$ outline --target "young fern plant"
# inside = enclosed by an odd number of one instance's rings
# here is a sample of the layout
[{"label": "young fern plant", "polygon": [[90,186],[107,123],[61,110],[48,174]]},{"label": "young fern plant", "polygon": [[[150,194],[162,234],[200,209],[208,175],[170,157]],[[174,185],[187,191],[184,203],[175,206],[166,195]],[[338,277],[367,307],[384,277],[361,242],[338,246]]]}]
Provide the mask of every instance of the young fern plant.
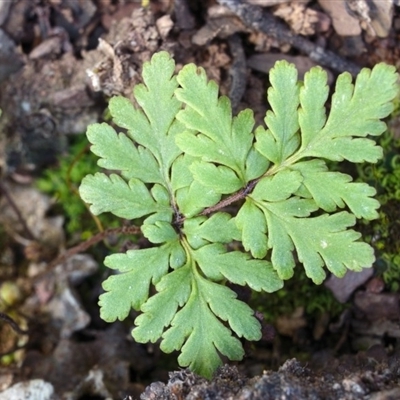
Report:
[{"label": "young fern plant", "polygon": [[[129,220],[145,217],[141,226],[142,233],[154,246],[105,257],[105,265],[117,271],[103,283],[105,293],[100,296],[101,317],[108,322],[125,319],[132,308],[142,313],[136,318],[132,336],[140,343],[161,341],[160,346],[165,353],[180,349],[179,364],[209,378],[221,363],[221,354],[232,360],[240,360],[244,354],[240,338],[259,341],[262,327],[250,308],[226,284],[248,285],[252,290],[271,292],[281,289],[284,280],[291,278],[297,261],[303,264],[308,277],[318,284],[325,279],[325,268],[340,278],[348,270],[358,271],[374,263],[373,248],[360,240],[360,234],[352,229],[358,217],[368,220],[377,218],[378,201],[373,198],[375,190],[367,184],[352,182],[351,176],[329,170],[325,160],[376,163],[383,151],[369,136],[379,136],[386,128],[381,119],[390,114],[397,91],[395,67],[382,64],[361,71],[354,84],[348,72],[338,77],[328,117],[324,106],[329,94],[326,71],[318,67],[312,68],[299,83],[295,66],[280,60],[270,72],[269,109],[265,118],[266,127],[254,127],[253,111],[246,109],[233,118],[229,98],[219,97],[216,82],[208,81],[204,69],[188,64],[175,76],[175,63],[167,52],[158,52],[143,67],[143,84],[135,86],[134,95],[139,107],[135,107],[128,99],[118,96],[110,100],[109,107],[114,123],[128,133],[118,133],[107,123],[90,125],[87,132],[92,152],[99,156],[98,166],[116,172],[87,175],[82,182],[79,193],[94,214],[109,212]],[[150,290],[154,284],[156,295]]]}]

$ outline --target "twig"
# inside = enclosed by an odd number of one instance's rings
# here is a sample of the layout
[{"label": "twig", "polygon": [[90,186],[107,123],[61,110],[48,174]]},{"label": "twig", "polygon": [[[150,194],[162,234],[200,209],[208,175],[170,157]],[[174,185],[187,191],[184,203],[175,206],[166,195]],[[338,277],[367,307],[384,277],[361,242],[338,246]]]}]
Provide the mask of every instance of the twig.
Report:
[{"label": "twig", "polygon": [[230,196],[221,201],[217,204],[213,206],[207,208],[202,211],[200,215],[207,215],[215,212],[230,205],[231,204],[239,200],[244,199],[247,195],[251,193],[254,188],[261,178],[258,178],[248,183],[245,188],[242,189]]},{"label": "twig", "polygon": [[26,234],[30,240],[36,240],[35,236],[32,232],[28,226],[21,213],[19,209],[10,195],[8,190],[2,181],[0,179],[0,191],[5,197],[10,206],[13,210],[14,211]]},{"label": "twig", "polygon": [[232,108],[235,113],[243,96],[245,92],[247,81],[246,59],[241,40],[240,36],[236,33],[229,37],[228,41],[230,52],[233,58],[232,65],[230,70],[231,80],[231,85],[229,95],[232,104]]},{"label": "twig", "polygon": [[[222,200],[213,206],[204,209],[199,215],[208,215],[227,207],[233,203],[243,199],[249,194],[251,193],[254,188],[261,178],[261,177],[251,181],[247,184],[245,188],[243,188],[230,196]],[[177,214],[177,217],[173,224],[178,227],[182,226],[186,218],[180,214]]]},{"label": "twig", "polygon": [[359,73],[360,67],[353,63],[344,59],[333,52],[325,49],[298,35],[293,34],[287,26],[271,14],[264,10],[260,7],[249,4],[245,4],[242,0],[217,0],[219,4],[227,7],[241,18],[244,23],[250,28],[260,31],[276,39],[281,43],[287,43],[309,56],[309,58],[318,63],[339,72],[349,71],[353,76]]},{"label": "twig", "polygon": [[10,325],[14,331],[20,334],[25,335],[29,333],[30,332],[19,327],[19,326],[11,317],[6,314],[2,312],[0,312],[0,319],[4,321]]},{"label": "twig", "polygon": [[113,228],[107,229],[95,235],[89,239],[69,249],[65,252],[49,263],[47,269],[50,270],[55,267],[55,266],[64,262],[69,258],[74,255],[85,251],[92,246],[103,240],[108,236],[112,234],[137,234],[141,232],[140,228],[135,226],[122,226],[124,227]]}]

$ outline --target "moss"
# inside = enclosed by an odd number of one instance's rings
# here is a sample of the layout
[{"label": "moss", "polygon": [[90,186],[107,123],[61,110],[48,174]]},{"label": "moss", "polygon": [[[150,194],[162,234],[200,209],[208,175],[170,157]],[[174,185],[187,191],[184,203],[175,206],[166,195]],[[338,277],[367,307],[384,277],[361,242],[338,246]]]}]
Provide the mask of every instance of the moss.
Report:
[{"label": "moss", "polygon": [[376,198],[380,201],[381,206],[378,219],[367,223],[361,226],[361,230],[364,238],[367,241],[375,248],[377,260],[375,265],[377,273],[382,276],[385,283],[391,291],[396,291],[399,289],[400,273],[400,209],[399,205],[400,197],[400,139],[393,137],[395,136],[389,131],[382,136],[378,142],[383,148],[385,156],[383,160],[374,165],[359,165],[357,169],[361,181],[366,181],[376,188],[377,192]]},{"label": "moss", "polygon": [[55,199],[55,212],[60,212],[66,219],[65,224],[66,232],[71,236],[79,235],[80,240],[86,239],[106,225],[107,228],[117,226],[118,222],[115,218],[111,218],[107,215],[96,217],[91,214],[87,207],[78,194],[78,187],[83,177],[98,170],[97,161],[97,157],[89,151],[89,146],[87,142],[86,136],[84,134],[72,136],[69,148],[69,153],[59,158],[58,166],[45,170],[36,182],[38,189],[51,196]]},{"label": "moss", "polygon": [[339,303],[334,297],[330,291],[323,286],[314,284],[306,275],[302,268],[296,268],[294,276],[292,279],[286,282],[284,288],[274,293],[253,293],[252,304],[253,308],[261,311],[264,315],[265,321],[273,323],[279,317],[283,315],[292,315],[297,308],[303,307],[305,312],[305,316],[312,319],[316,319],[322,314],[327,312],[332,317],[338,316],[346,307],[346,305]]}]

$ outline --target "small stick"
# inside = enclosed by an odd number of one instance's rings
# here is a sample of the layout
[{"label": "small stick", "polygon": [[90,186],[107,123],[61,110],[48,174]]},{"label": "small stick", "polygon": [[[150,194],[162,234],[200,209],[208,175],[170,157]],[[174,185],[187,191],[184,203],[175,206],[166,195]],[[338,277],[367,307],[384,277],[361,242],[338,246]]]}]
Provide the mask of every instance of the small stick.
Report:
[{"label": "small stick", "polygon": [[[256,185],[262,177],[260,177],[249,182],[246,187],[242,189],[228,197],[222,200],[218,203],[213,206],[204,209],[199,215],[208,215],[220,210],[226,207],[235,202],[245,198],[249,194],[250,194]],[[178,213],[175,222],[174,220],[174,225],[179,228],[183,223],[185,221],[185,217]]]},{"label": "small stick", "polygon": [[237,110],[240,102],[245,92],[247,81],[246,59],[242,43],[240,36],[236,33],[229,37],[228,42],[231,54],[233,58],[232,65],[230,70],[231,80],[231,85],[229,95],[230,100],[231,98],[232,108],[236,114]]},{"label": "small stick", "polygon": [[270,13],[257,6],[247,4],[242,0],[217,0],[219,4],[227,7],[241,18],[248,27],[262,32],[277,39],[281,43],[287,43],[306,54],[314,61],[320,64],[331,68],[336,71],[341,72],[347,71],[354,75],[358,74],[361,68],[352,62],[348,61],[331,51],[327,50],[300,36],[292,33],[289,28]]},{"label": "small stick", "polygon": [[121,227],[115,228],[110,228],[98,233],[92,237],[81,243],[69,249],[65,252],[48,264],[48,270],[50,270],[57,265],[63,263],[67,259],[76,254],[81,253],[85,251],[92,246],[103,240],[108,236],[112,234],[116,234],[120,233],[125,234],[137,234],[141,232],[140,228],[136,226],[125,226]]},{"label": "small stick", "polygon": [[251,193],[254,188],[261,178],[259,178],[252,181],[250,181],[246,186],[246,187],[237,192],[221,201],[217,204],[213,206],[207,208],[202,211],[200,215],[207,215],[226,207],[231,204],[246,197],[247,195]]},{"label": "small stick", "polygon": [[20,334],[25,335],[29,333],[30,332],[19,327],[19,326],[11,317],[4,313],[0,311],[0,319],[4,321],[9,324],[14,331]]},{"label": "small stick", "polygon": [[0,191],[5,197],[10,206],[13,210],[14,211],[26,234],[30,240],[36,240],[35,236],[32,232],[28,226],[21,213],[19,209],[10,195],[8,190],[2,181],[0,179]]}]

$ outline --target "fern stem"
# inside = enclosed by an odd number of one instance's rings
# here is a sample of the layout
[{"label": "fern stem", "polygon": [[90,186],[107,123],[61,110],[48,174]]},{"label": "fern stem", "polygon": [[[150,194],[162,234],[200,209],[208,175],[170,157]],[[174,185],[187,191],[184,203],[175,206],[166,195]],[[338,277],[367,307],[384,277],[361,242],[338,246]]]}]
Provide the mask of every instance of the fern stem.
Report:
[{"label": "fern stem", "polygon": [[260,178],[253,180],[248,183],[245,188],[242,189],[230,196],[220,201],[220,202],[213,206],[207,208],[203,210],[200,214],[201,215],[208,215],[228,206],[233,203],[245,198],[248,194],[250,194],[258,182]]}]

